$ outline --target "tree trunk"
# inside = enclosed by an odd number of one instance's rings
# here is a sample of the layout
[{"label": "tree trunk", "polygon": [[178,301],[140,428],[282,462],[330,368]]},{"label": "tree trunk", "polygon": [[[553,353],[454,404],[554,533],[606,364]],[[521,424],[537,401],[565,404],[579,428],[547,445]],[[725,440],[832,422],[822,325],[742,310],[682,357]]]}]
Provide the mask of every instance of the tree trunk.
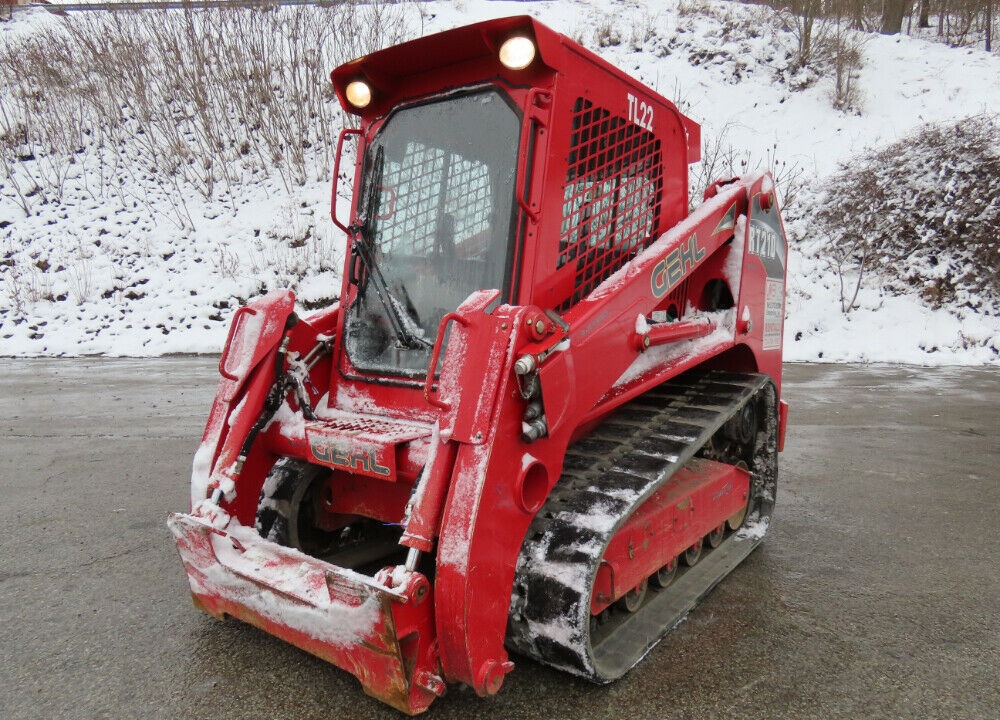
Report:
[{"label": "tree trunk", "polygon": [[800,41],[800,63],[803,67],[808,64],[810,60],[811,46],[811,39],[813,19],[810,15],[803,17],[802,31]]},{"label": "tree trunk", "polygon": [[864,0],[854,0],[851,6],[852,8],[852,28],[856,30],[864,30],[865,6]]},{"label": "tree trunk", "polygon": [[986,0],[986,21],[985,44],[985,50],[988,52],[992,52],[992,4],[993,0]]},{"label": "tree trunk", "polygon": [[888,35],[900,33],[902,28],[902,22],[908,8],[908,0],[885,0],[883,5],[881,33]]},{"label": "tree trunk", "polygon": [[921,28],[930,28],[929,19],[929,10],[930,0],[921,0],[918,27]]}]

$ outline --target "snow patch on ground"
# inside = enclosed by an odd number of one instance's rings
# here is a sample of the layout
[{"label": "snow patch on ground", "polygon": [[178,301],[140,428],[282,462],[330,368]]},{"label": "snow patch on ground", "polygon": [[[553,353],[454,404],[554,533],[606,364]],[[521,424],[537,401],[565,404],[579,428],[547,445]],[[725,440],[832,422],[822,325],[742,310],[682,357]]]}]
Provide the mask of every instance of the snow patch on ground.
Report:
[{"label": "snow patch on ground", "polygon": [[737,531],[736,536],[737,540],[760,540],[764,538],[769,526],[769,520],[765,519],[749,523]]}]

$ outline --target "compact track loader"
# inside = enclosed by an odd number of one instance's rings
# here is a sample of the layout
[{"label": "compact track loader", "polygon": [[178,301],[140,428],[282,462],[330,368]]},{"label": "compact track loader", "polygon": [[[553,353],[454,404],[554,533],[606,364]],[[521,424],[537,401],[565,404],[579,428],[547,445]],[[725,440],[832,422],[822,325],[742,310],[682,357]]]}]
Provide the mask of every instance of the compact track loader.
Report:
[{"label": "compact track loader", "polygon": [[[220,361],[221,381],[192,472],[190,512],[169,517],[197,607],[219,618],[230,616],[255,625],[343,668],[358,678],[366,692],[407,713],[420,713],[452,683],[466,683],[482,696],[496,693],[513,664],[509,650],[600,683],[617,679],[637,662],[760,542],[771,517],[787,407],[780,399],[786,241],[770,176],[724,179],[708,187],[697,210],[688,211],[688,165],[700,158],[700,127],[665,99],[587,50],[529,17],[512,17],[464,27],[382,50],[333,70],[332,81],[342,105],[361,125],[341,132],[333,181],[333,221],[349,238],[339,304],[300,318],[291,291],[275,291],[237,310]],[[351,216],[337,216],[337,187],[346,143],[357,143]]]}]

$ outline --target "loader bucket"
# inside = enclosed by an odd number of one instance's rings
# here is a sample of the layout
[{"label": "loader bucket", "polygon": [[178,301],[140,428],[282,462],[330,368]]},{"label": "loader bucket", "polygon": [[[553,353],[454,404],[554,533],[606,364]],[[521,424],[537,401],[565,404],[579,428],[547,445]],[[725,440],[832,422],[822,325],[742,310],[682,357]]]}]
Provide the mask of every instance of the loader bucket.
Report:
[{"label": "loader bucket", "polygon": [[408,714],[422,713],[444,689],[435,648],[431,590],[425,576],[400,569],[381,572],[375,579],[325,562],[261,538],[256,531],[233,522],[221,531],[197,516],[175,513],[167,519],[186,569],[195,606],[220,619],[231,616],[255,626],[345,670],[359,679],[366,693]]}]

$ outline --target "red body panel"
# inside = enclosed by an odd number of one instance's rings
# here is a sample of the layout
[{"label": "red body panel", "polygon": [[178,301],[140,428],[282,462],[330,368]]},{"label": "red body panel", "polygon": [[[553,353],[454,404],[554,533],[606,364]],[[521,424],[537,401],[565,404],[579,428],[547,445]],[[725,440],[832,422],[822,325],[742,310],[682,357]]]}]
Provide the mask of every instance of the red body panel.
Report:
[{"label": "red body panel", "polygon": [[[495,86],[518,110],[520,118],[511,292],[484,287],[442,319],[438,341],[449,328],[447,348],[423,378],[384,376],[354,368],[343,343],[345,316],[357,294],[348,252],[342,290],[343,306],[319,312],[284,330],[294,297],[276,292],[240,311],[223,357],[221,382],[192,475],[192,516],[176,516],[171,521],[197,603],[212,614],[240,617],[358,675],[366,691],[407,712],[421,712],[444,687],[440,680],[465,682],[482,695],[497,692],[510,665],[504,643],[515,565],[528,525],[559,478],[567,446],[624,402],[696,365],[768,373],[780,389],[785,239],[768,176],[716,184],[701,207],[688,216],[687,165],[700,157],[700,130],[671,103],[566,38],[525,16],[481,23],[384,50],[340,67],[331,76],[346,109],[345,85],[362,79],[373,87],[371,104],[363,110],[355,185],[359,187],[365,151],[394,108],[468,87]],[[258,539],[246,550],[264,479],[282,455],[333,470],[324,481],[330,498],[320,522],[330,528],[355,515],[403,525],[401,545],[434,556],[433,584],[420,572],[386,570],[369,579]],[[600,609],[745,503],[746,472],[706,463],[704,473],[687,469],[630,520],[607,552],[611,581]],[[253,435],[285,353],[316,356],[301,389],[317,417],[306,420],[295,393],[287,394],[272,422]],[[299,605],[334,606],[329,615],[370,600],[375,609],[365,630],[349,641],[330,639],[314,624],[297,622]],[[514,33],[533,38],[539,56],[524,70],[509,70],[496,59],[499,46]],[[628,546],[642,532],[669,539],[629,558]],[[529,436],[528,397],[540,403],[544,426]],[[684,502],[712,509],[681,522],[672,518]],[[246,599],[264,589],[279,607],[273,614]],[[307,580],[291,582],[287,569],[301,563]],[[645,530],[670,516],[671,532]],[[247,552],[265,563],[247,572]],[[255,438],[244,461],[239,460],[248,436]]]},{"label": "red body panel", "polygon": [[679,471],[632,515],[611,541],[604,555],[606,571],[601,574],[607,585],[596,587],[591,607],[593,615],[599,613],[665,565],[676,560],[681,553],[699,541],[718,526],[718,517],[732,516],[745,507],[749,496],[749,473],[736,467],[697,458]]}]

